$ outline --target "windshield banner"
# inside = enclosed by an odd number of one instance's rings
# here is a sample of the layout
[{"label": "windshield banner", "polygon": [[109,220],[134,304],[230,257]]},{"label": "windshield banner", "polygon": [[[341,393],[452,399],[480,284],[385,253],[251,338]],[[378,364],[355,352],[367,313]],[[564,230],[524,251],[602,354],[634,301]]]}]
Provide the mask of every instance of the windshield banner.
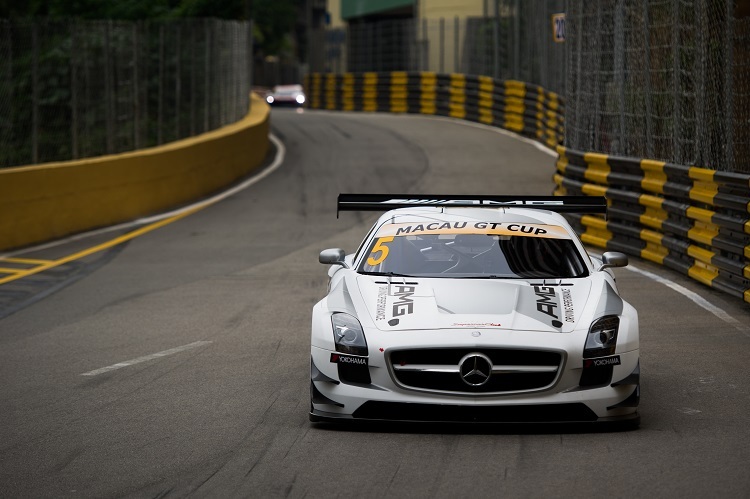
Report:
[{"label": "windshield banner", "polygon": [[434,235],[478,234],[487,235],[517,236],[551,238],[558,239],[570,239],[570,236],[565,229],[559,226],[543,224],[502,223],[496,222],[433,222],[431,223],[407,223],[383,225],[377,232],[377,237],[401,236]]}]

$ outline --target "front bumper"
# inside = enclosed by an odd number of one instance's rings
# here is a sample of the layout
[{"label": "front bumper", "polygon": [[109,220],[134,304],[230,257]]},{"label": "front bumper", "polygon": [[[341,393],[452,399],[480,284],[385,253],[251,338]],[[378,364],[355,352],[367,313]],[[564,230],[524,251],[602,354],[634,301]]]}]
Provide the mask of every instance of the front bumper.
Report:
[{"label": "front bumper", "polygon": [[471,394],[437,393],[406,388],[397,384],[385,360],[388,356],[371,355],[365,368],[368,376],[355,382],[340,379],[338,365],[331,361],[331,351],[313,346],[311,353],[311,421],[394,421],[500,423],[569,423],[624,422],[636,426],[640,420],[636,409],[640,398],[638,350],[618,354],[620,363],[611,368],[612,375],[603,386],[580,386],[584,367],[581,359],[566,359],[554,385],[543,390],[524,393],[492,394]]}]

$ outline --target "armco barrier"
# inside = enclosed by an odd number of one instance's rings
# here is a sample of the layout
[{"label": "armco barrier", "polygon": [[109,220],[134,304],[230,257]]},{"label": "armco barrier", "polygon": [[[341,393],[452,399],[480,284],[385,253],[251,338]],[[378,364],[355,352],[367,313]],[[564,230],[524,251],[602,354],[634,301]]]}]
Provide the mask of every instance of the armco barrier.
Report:
[{"label": "armco barrier", "polygon": [[243,120],[202,135],[153,148],[77,161],[0,169],[0,250],[21,247],[98,227],[111,225],[175,207],[208,195],[237,180],[262,164],[268,151],[269,108],[263,100],[253,96],[251,110]]},{"label": "armco barrier", "polygon": [[429,72],[386,72],[384,73],[308,74],[304,79],[309,108],[331,110],[412,113],[447,116],[478,122],[507,129],[538,140],[553,148],[563,140],[562,100],[556,95],[538,86],[516,81],[505,81],[483,76],[456,74],[440,74]]},{"label": "armco barrier", "polygon": [[582,241],[591,245],[633,254],[681,272],[702,283],[750,302],[750,175],[720,172],[650,160],[641,160],[568,150],[560,146],[555,179],[557,194],[605,195],[610,205],[607,220],[593,216],[573,217],[580,225]]}]

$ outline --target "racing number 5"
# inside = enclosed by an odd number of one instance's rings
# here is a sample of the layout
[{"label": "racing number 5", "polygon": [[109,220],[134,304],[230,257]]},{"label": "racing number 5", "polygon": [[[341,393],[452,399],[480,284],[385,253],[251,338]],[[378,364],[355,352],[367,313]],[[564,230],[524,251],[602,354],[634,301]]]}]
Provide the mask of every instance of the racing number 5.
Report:
[{"label": "racing number 5", "polygon": [[[388,237],[383,237],[379,238],[377,242],[374,246],[371,251],[371,256],[367,259],[367,264],[371,266],[375,266],[383,262],[387,257],[389,252],[389,248],[383,244],[394,241],[394,236],[390,236]],[[381,254],[376,258],[373,257],[378,253]]]}]

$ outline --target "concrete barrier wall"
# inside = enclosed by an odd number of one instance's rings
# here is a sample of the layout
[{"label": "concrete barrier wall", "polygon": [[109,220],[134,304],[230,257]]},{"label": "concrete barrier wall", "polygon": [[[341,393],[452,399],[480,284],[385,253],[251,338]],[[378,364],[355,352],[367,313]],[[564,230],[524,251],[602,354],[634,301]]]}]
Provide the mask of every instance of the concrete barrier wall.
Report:
[{"label": "concrete barrier wall", "polygon": [[368,73],[329,74],[308,74],[305,79],[308,107],[316,109],[415,113],[459,118],[508,129],[540,141],[553,149],[563,138],[563,113],[562,102],[557,95],[538,86],[518,81],[494,79],[490,77],[459,74],[440,74],[432,72],[372,72]]},{"label": "concrete barrier wall", "polygon": [[606,196],[609,204],[607,220],[591,216],[575,216],[583,242],[602,248],[625,252],[676,270],[704,284],[750,303],[750,175],[715,171],[652,160],[612,156],[571,150],[559,146],[556,176],[557,194]]},{"label": "concrete barrier wall", "polygon": [[31,245],[99,227],[107,226],[167,210],[204,197],[243,177],[263,163],[269,148],[269,106],[261,99],[253,96],[251,110],[243,120],[199,136],[148,149],[82,160],[0,169],[0,249],[4,250]]},{"label": "concrete barrier wall", "polygon": [[554,175],[557,194],[606,196],[609,204],[608,218],[593,216],[571,217],[585,243],[603,248],[625,252],[676,270],[706,285],[750,302],[750,175],[719,172],[646,159],[614,157],[597,153],[567,150],[559,146],[564,136],[564,101],[541,87],[520,82],[496,80],[490,77],[450,74],[392,72],[388,73],[328,74],[313,74],[306,77],[309,107],[318,109],[414,113],[449,116],[483,123],[511,130],[535,139],[558,152],[557,171]]}]

